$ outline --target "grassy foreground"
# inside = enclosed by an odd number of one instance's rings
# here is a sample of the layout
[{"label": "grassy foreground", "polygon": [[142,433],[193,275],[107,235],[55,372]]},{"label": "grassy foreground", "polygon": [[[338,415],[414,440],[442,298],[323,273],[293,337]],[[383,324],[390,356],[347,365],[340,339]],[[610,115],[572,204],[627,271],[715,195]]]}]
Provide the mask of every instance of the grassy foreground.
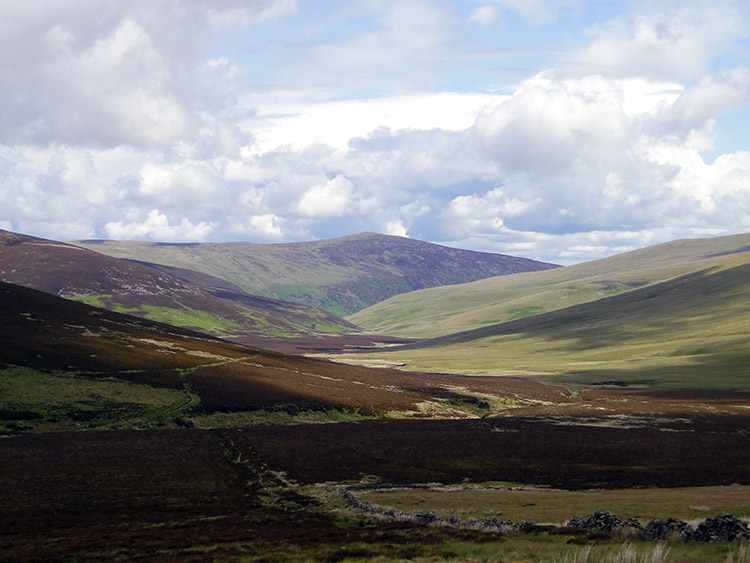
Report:
[{"label": "grassy foreground", "polygon": [[426,526],[411,522],[378,520],[349,509],[332,499],[314,497],[270,467],[239,438],[244,432],[182,430],[146,431],[69,432],[25,435],[3,440],[0,449],[0,506],[4,524],[0,532],[0,549],[4,560],[23,561],[58,560],[89,560],[196,561],[217,560],[254,562],[453,561],[495,562],[500,561],[545,561],[612,562],[619,561],[748,562],[748,547],[741,544],[699,544],[632,542],[605,534],[535,528],[526,533],[500,534],[467,529]]},{"label": "grassy foreground", "polygon": [[468,518],[496,517],[519,522],[530,519],[536,522],[563,525],[574,515],[588,515],[603,507],[623,519],[636,518],[646,521],[657,519],[678,518],[689,522],[699,520],[725,511],[746,520],[750,517],[750,486],[736,485],[705,487],[686,487],[665,489],[651,488],[570,491],[505,484],[500,486],[489,484],[485,486],[465,485],[431,487],[426,489],[390,488],[365,490],[356,494],[368,503],[396,508],[403,511],[426,510]]}]

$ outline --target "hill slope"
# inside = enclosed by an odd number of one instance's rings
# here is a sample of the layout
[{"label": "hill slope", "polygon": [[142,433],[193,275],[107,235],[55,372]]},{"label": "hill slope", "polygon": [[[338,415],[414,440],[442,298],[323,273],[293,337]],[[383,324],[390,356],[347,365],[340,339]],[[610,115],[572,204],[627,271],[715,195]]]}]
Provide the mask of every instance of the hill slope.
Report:
[{"label": "hill slope", "polygon": [[196,270],[230,281],[250,293],[299,302],[322,308],[336,314],[349,314],[394,295],[422,288],[467,282],[494,276],[553,268],[554,265],[516,257],[455,249],[402,237],[365,233],[336,239],[312,242],[281,244],[221,243],[200,243],[178,244],[110,241],[75,241],[77,245],[113,256]]},{"label": "hill slope", "polygon": [[719,257],[723,264],[617,295],[538,315],[428,340],[380,356],[404,363],[410,369],[482,374],[526,374],[540,380],[550,379],[562,384],[604,384],[746,391],[750,389],[750,251]]},{"label": "hill slope", "polygon": [[654,246],[604,259],[551,270],[488,279],[466,284],[423,290],[395,297],[352,315],[347,319],[364,328],[393,335],[413,337],[434,337],[481,327],[547,312],[621,293],[722,264],[729,257],[750,253],[750,234],[711,239],[681,240]]},{"label": "hill slope", "polygon": [[254,333],[273,335],[296,335],[314,332],[344,332],[354,330],[354,326],[324,311],[303,305],[249,295],[235,286],[217,278],[183,269],[159,270],[147,265],[114,258],[68,244],[0,230],[0,280],[21,285],[105,308],[224,336]]},{"label": "hill slope", "polygon": [[347,366],[323,360],[284,355],[236,345],[206,335],[78,303],[24,287],[0,282],[0,435],[4,431],[173,426],[186,423],[185,417],[191,417],[190,423],[204,428],[273,421],[286,422],[302,417],[306,422],[379,415],[463,417],[487,414],[511,405],[568,401],[557,388],[521,380],[456,377]]}]

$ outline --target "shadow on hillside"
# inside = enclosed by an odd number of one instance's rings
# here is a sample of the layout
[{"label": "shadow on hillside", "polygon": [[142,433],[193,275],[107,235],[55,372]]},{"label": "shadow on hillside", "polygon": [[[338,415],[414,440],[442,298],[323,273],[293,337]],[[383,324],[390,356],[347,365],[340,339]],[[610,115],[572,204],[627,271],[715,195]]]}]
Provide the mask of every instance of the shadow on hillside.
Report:
[{"label": "shadow on hillside", "polygon": [[691,323],[706,323],[723,319],[732,320],[739,314],[746,314],[746,304],[750,296],[750,286],[746,283],[750,276],[750,263],[720,271],[703,270],[647,287],[595,301],[548,313],[429,340],[419,344],[407,345],[403,349],[433,347],[469,342],[487,337],[518,334],[552,341],[563,340],[572,341],[567,348],[571,351],[580,351],[615,345],[635,339],[655,342],[668,341]]},{"label": "shadow on hillside", "polygon": [[643,386],[670,389],[694,390],[708,389],[732,392],[750,392],[750,350],[745,352],[718,353],[690,357],[688,362],[665,365],[640,365],[636,362],[626,369],[609,369],[598,366],[589,370],[579,370],[553,376],[538,376],[533,379],[542,382],[566,386],[597,386],[634,387]]}]

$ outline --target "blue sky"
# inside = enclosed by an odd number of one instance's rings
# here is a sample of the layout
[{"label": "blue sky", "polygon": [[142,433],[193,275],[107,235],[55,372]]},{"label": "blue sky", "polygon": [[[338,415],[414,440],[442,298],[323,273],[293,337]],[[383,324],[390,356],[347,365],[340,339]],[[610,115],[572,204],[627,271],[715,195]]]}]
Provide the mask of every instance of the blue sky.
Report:
[{"label": "blue sky", "polygon": [[374,1],[234,0],[0,1],[0,228],[57,239],[98,238],[157,240],[282,242],[330,238],[363,231],[397,234],[459,247],[513,254],[568,264],[678,238],[750,232],[750,25],[750,9],[745,1],[426,0]]}]

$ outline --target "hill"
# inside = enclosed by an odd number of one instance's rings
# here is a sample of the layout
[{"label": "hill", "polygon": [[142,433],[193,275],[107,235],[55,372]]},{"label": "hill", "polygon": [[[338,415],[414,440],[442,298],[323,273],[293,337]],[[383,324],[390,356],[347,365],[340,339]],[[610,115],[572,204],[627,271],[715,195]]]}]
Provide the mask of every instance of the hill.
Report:
[{"label": "hill", "polygon": [[190,243],[184,244],[110,241],[74,241],[76,245],[112,256],[195,270],[226,280],[253,294],[299,302],[324,309],[338,315],[350,314],[394,295],[418,289],[467,282],[490,277],[520,272],[550,269],[556,265],[503,255],[455,249],[407,238],[370,233],[364,233],[336,239],[289,244],[213,243]]},{"label": "hill", "polygon": [[354,419],[388,415],[427,417],[473,417],[520,403],[567,401],[560,389],[521,380],[406,373],[396,370],[353,367],[323,360],[284,355],[233,344],[203,334],[105,310],[16,285],[0,282],[0,419],[0,435],[3,430],[56,430],[80,428],[146,428],[184,424],[187,416],[191,425],[210,427],[273,421]]},{"label": "hill", "polygon": [[394,297],[350,316],[348,320],[367,330],[405,337],[434,337],[473,329],[552,311],[622,293],[723,264],[727,259],[737,255],[750,255],[750,234],[716,238],[675,241],[621,254],[608,258],[552,270],[492,278],[471,283],[423,290]]},{"label": "hill", "polygon": [[407,346],[381,357],[405,364],[410,369],[481,374],[529,375],[536,380],[551,381],[564,385],[597,385],[740,391],[750,391],[750,283],[750,252],[744,251],[714,257],[718,260],[713,266],[613,296],[508,322],[440,337]]},{"label": "hill", "polygon": [[222,336],[242,335],[252,333],[274,336],[287,336],[313,333],[348,332],[356,328],[348,322],[322,310],[299,304],[250,295],[226,281],[186,269],[165,268],[157,269],[148,265],[115,258],[68,244],[0,230],[0,280],[28,287],[113,310]]}]

